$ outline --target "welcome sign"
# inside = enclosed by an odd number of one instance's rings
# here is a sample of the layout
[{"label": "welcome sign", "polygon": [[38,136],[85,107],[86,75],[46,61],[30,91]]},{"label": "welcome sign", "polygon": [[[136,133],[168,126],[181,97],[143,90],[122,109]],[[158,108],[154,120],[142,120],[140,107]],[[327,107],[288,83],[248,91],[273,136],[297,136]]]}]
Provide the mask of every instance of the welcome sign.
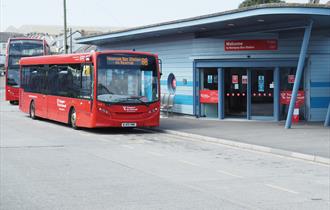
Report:
[{"label": "welcome sign", "polygon": [[277,50],[278,48],[278,41],[275,39],[263,39],[261,40],[225,40],[224,46],[224,50],[227,51],[244,51],[263,50]]}]

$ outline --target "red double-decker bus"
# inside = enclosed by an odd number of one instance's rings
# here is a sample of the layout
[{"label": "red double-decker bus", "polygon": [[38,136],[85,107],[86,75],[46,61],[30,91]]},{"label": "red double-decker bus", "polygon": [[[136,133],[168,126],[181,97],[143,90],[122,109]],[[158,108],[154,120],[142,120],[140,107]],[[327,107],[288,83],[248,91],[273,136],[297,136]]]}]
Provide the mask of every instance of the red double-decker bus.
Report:
[{"label": "red double-decker bus", "polygon": [[37,117],[45,118],[69,124],[74,128],[81,127],[93,128],[96,127],[152,127],[159,126],[160,110],[160,74],[158,56],[148,53],[128,51],[108,51],[106,52],[96,52],[88,54],[80,54],[45,56],[22,58],[20,62],[21,68],[21,77],[20,100],[19,107],[21,111],[28,113],[33,120]]},{"label": "red double-decker bus", "polygon": [[35,56],[45,55],[49,54],[49,47],[45,40],[41,39],[38,39],[22,37],[23,38],[11,38],[8,40],[7,47],[5,66],[5,70],[6,74],[5,79],[5,100],[10,101],[11,105],[17,103],[19,98],[18,94],[19,86],[19,62],[20,58],[24,57]]}]

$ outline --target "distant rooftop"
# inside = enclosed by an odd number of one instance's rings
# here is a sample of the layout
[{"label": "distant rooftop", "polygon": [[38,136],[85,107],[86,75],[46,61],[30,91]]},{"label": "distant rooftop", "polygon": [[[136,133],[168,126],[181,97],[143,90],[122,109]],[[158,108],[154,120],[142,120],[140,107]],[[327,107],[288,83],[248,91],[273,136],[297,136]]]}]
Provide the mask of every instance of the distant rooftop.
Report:
[{"label": "distant rooftop", "polygon": [[7,42],[9,38],[18,37],[23,37],[24,35],[19,33],[7,32],[0,32],[0,40],[1,44],[3,42]]}]

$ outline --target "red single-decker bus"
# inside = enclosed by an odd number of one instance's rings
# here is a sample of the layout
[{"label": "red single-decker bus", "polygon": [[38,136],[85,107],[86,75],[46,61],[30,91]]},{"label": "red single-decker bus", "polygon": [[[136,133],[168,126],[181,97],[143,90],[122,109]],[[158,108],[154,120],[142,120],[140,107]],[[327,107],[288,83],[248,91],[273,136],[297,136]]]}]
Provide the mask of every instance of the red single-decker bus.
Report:
[{"label": "red single-decker bus", "polygon": [[106,51],[81,54],[60,55],[22,58],[20,62],[21,68],[21,83],[19,103],[20,110],[29,114],[31,118],[41,117],[69,124],[74,128],[81,127],[93,128],[98,127],[152,127],[159,126],[160,110],[160,74],[158,58],[155,54],[129,51]]}]

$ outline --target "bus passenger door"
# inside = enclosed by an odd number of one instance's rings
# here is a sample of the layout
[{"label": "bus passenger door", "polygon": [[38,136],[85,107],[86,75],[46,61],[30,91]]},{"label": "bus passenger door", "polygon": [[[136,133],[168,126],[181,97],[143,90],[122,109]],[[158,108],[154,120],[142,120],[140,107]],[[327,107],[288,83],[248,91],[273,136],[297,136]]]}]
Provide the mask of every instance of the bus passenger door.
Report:
[{"label": "bus passenger door", "polygon": [[57,96],[59,88],[58,77],[58,66],[56,65],[54,65],[49,67],[48,76],[48,95],[46,103],[47,103],[47,117],[50,119],[56,120],[57,118],[57,100],[58,96]]},{"label": "bus passenger door", "polygon": [[36,115],[40,117],[45,118],[47,117],[47,110],[46,106],[47,96],[46,98],[47,90],[47,78],[46,69],[42,66],[32,66],[30,69],[31,74],[30,83],[30,91],[35,93],[39,95],[37,96],[33,96],[36,110]]},{"label": "bus passenger door", "polygon": [[92,89],[93,81],[93,68],[91,64],[82,64],[80,73],[79,77],[74,77],[79,80],[80,85],[78,98],[80,98],[78,107],[79,107],[77,111],[79,111],[79,116],[77,116],[79,119],[79,123],[80,125],[89,126],[91,122],[92,102],[93,104],[92,97],[92,93],[93,87]]}]

